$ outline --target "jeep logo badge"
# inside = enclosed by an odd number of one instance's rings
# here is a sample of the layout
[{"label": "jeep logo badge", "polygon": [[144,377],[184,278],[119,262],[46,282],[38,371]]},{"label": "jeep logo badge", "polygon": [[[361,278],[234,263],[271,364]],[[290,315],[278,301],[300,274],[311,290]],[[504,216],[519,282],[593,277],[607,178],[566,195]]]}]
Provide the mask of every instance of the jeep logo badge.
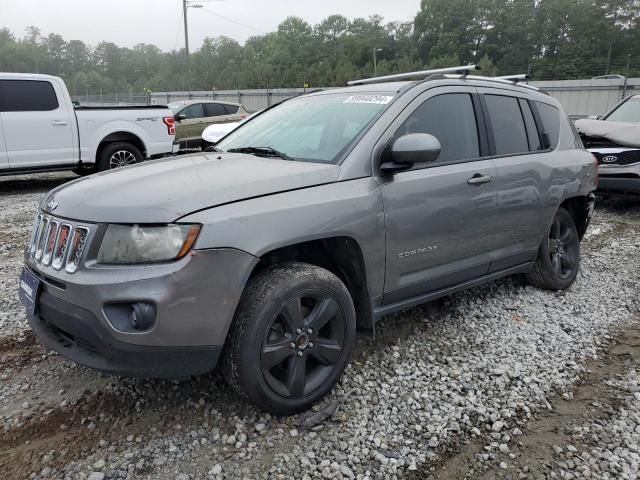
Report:
[{"label": "jeep logo badge", "polygon": [[618,159],[618,157],[614,155],[608,155],[602,157],[602,161],[608,163],[612,163],[617,161]]},{"label": "jeep logo badge", "polygon": [[52,199],[47,202],[46,207],[51,211],[55,210],[57,208],[58,204],[54,199]]}]

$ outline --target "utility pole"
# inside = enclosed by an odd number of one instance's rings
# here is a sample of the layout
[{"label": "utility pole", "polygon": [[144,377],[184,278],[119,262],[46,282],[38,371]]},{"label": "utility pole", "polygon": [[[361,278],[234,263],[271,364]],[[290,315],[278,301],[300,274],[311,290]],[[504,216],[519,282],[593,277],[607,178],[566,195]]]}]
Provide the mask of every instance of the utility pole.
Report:
[{"label": "utility pole", "polygon": [[187,8],[188,10],[187,0],[183,0],[183,14],[184,24],[185,46],[185,50],[186,58],[185,56],[186,79],[186,88],[189,93],[191,86],[190,83],[190,73],[189,52],[188,29]]},{"label": "utility pole", "polygon": [[373,47],[373,59],[374,73],[374,77],[377,76],[377,52],[379,52],[383,50],[384,49],[380,48]]}]

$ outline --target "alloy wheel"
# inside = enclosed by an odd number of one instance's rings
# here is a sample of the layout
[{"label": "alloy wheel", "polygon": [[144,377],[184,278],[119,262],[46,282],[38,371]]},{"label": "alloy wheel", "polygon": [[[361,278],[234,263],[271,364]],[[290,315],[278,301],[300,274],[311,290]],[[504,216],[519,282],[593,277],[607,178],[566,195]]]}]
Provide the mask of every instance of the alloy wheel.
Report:
[{"label": "alloy wheel", "polygon": [[112,154],[109,160],[109,168],[113,169],[137,163],[137,159],[133,153],[127,150],[118,150]]},{"label": "alloy wheel", "polygon": [[561,217],[556,217],[551,226],[548,239],[550,260],[553,271],[559,278],[564,279],[571,277],[575,272],[578,267],[579,251],[579,241],[573,226]]},{"label": "alloy wheel", "polygon": [[292,296],[283,305],[268,328],[262,343],[261,360],[261,371],[269,387],[280,396],[291,398],[301,398],[311,393],[329,378],[340,361],[344,349],[346,321],[345,313],[336,299],[330,294],[320,291],[307,291]]}]

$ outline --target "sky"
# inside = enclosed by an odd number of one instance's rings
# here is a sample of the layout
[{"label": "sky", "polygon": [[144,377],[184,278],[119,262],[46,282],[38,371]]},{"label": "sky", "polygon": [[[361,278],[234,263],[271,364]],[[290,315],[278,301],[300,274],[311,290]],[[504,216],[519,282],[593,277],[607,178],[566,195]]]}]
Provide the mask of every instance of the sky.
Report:
[{"label": "sky", "polygon": [[[0,0],[0,28],[7,27],[18,37],[22,37],[27,26],[33,25],[41,29],[43,34],[58,33],[66,40],[77,39],[94,46],[101,41],[109,41],[121,46],[130,47],[139,43],[154,44],[164,50],[180,49],[184,44],[182,9],[182,0]],[[278,24],[288,16],[294,15],[301,17],[313,25],[333,14],[340,14],[350,19],[378,14],[384,16],[385,22],[396,21],[412,21],[419,8],[420,0],[201,0],[202,8],[192,8],[188,9],[190,47],[194,49],[199,47],[206,36],[226,35],[242,43],[250,36],[276,30]]]}]

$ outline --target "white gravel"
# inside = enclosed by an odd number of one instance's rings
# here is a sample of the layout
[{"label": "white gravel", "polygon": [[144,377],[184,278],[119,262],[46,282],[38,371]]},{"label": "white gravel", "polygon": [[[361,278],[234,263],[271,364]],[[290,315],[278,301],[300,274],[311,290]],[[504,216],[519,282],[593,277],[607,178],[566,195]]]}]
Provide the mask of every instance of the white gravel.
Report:
[{"label": "white gravel", "polygon": [[[274,418],[248,406],[232,395],[215,374],[181,384],[107,377],[98,387],[121,406],[116,409],[90,409],[82,414],[82,428],[104,432],[104,438],[87,440],[86,451],[61,464],[55,459],[64,453],[64,446],[56,447],[33,471],[32,478],[107,479],[119,478],[180,479],[247,478],[336,478],[379,479],[408,477],[427,478],[429,471],[447,452],[467,438],[483,439],[487,447],[477,462],[491,464],[499,451],[504,454],[535,412],[549,408],[549,397],[559,392],[569,392],[583,370],[580,360],[598,355],[599,348],[608,342],[610,328],[627,321],[639,311],[638,294],[640,258],[638,208],[620,214],[617,210],[597,212],[592,234],[586,240],[581,274],[569,292],[538,291],[517,278],[503,279],[385,319],[379,326],[377,344],[363,342],[329,402],[342,398],[344,403],[334,418],[309,431],[298,430],[294,418]],[[57,387],[77,376],[103,379],[100,375],[52,356],[39,362],[38,388],[46,388],[47,372],[54,372]],[[4,279],[0,330],[6,337],[24,329],[20,310],[14,301],[15,282]],[[20,262],[13,247],[9,256],[0,257],[1,276],[17,275]],[[12,430],[23,418],[9,412],[0,420]],[[23,219],[30,218],[36,194],[28,194]],[[15,388],[8,388],[6,400],[17,401]],[[21,200],[15,195],[8,201],[17,208]],[[6,211],[7,197],[0,198],[1,211]],[[25,231],[18,231],[15,238],[25,240]],[[11,371],[8,383],[16,382]],[[507,462],[498,467],[509,470]]]}]

